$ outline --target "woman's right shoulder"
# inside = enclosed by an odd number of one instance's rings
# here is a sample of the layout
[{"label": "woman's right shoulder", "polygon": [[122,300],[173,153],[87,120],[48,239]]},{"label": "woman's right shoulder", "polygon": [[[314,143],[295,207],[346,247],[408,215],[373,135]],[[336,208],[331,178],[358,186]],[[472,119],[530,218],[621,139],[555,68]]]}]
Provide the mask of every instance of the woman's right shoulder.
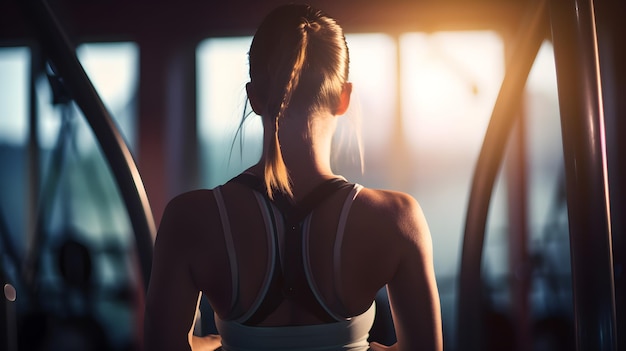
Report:
[{"label": "woman's right shoulder", "polygon": [[214,189],[198,189],[185,192],[177,195],[170,200],[166,206],[165,212],[172,212],[180,214],[185,214],[189,215],[206,208],[214,206]]},{"label": "woman's right shoulder", "polygon": [[172,198],[167,204],[164,211],[160,227],[164,226],[169,227],[183,228],[191,232],[198,227],[203,229],[211,225],[212,219],[219,219],[218,211],[213,192],[213,189],[199,189],[182,193]]},{"label": "woman's right shoulder", "polygon": [[207,225],[215,225],[220,223],[220,206],[216,197],[216,192],[220,191],[224,200],[228,203],[236,202],[241,195],[240,187],[230,182],[211,189],[200,189],[188,191],[180,194],[172,198],[166,206],[163,216],[163,220],[170,220],[175,221],[178,225],[200,227],[204,229]]}]

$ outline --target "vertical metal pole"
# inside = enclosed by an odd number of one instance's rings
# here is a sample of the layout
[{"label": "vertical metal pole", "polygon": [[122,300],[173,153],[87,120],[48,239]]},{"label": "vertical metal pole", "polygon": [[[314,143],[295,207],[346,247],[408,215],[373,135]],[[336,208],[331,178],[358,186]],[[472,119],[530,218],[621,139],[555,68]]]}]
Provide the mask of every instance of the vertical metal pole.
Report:
[{"label": "vertical metal pole", "polygon": [[29,251],[36,235],[37,226],[38,206],[40,191],[40,179],[41,175],[40,164],[40,148],[38,134],[39,125],[38,118],[39,113],[38,110],[36,86],[36,81],[40,74],[42,65],[40,51],[38,47],[33,45],[30,49],[31,55],[31,59],[29,85],[29,118],[28,129],[29,133],[27,151],[28,149],[28,180],[26,216],[26,232],[24,236],[26,242],[24,246]]},{"label": "vertical metal pole", "polygon": [[401,39],[401,33],[394,32],[394,36],[396,48],[396,88],[395,111],[392,129],[392,136],[389,140],[389,149],[391,157],[389,158],[390,176],[390,180],[394,187],[407,189],[412,181],[411,176],[412,172],[408,168],[409,163],[405,161],[410,158],[410,149],[407,145],[407,140],[404,134],[403,105],[404,98],[402,95],[404,80],[402,65],[403,65]]},{"label": "vertical metal pole", "polygon": [[609,198],[608,188],[604,120],[602,103],[593,0],[552,0],[550,10],[555,58],[564,150],[570,237],[573,292],[577,350],[617,350],[616,334],[614,285]]},{"label": "vertical metal pole", "polygon": [[165,150],[165,163],[169,173],[166,196],[169,197],[198,187],[198,144],[196,128],[197,121],[196,100],[196,51],[197,43],[192,41],[185,41],[169,47],[173,54],[167,66],[166,79],[166,91],[165,142],[167,146]]},{"label": "vertical metal pole", "polygon": [[607,133],[607,160],[610,195],[611,217],[611,224],[614,265],[616,309],[617,342],[619,351],[626,351],[626,219],[624,215],[626,211],[626,137],[626,100],[624,96],[626,89],[626,44],[622,36],[626,31],[626,3],[622,0],[605,0],[596,2],[595,10],[597,27],[598,47],[601,71],[604,113]]},{"label": "vertical metal pole", "polygon": [[528,200],[526,138],[525,108],[519,108],[517,122],[513,128],[509,143],[508,156],[505,161],[509,233],[508,247],[510,274],[511,312],[515,329],[516,351],[527,351],[531,349],[531,322],[529,294],[530,290],[530,262],[528,248]]}]

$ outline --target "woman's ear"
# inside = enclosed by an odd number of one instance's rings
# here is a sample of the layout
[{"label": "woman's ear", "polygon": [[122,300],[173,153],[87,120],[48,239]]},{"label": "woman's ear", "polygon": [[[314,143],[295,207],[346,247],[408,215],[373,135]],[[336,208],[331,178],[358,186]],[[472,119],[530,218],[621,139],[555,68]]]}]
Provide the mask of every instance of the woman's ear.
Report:
[{"label": "woman's ear", "polygon": [[351,82],[347,82],[343,84],[343,88],[340,97],[339,105],[335,111],[335,115],[343,115],[347,110],[349,106],[352,90],[352,84]]},{"label": "woman's ear", "polygon": [[252,109],[257,115],[261,116],[263,111],[263,109],[260,103],[258,95],[256,95],[254,90],[255,90],[252,84],[252,82],[248,82],[246,85],[246,90]]}]

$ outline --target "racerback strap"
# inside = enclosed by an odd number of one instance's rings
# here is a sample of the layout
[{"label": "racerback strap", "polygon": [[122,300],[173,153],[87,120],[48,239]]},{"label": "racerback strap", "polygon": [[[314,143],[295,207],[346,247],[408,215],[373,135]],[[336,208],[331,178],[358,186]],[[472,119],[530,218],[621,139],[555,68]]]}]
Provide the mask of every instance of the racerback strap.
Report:
[{"label": "racerback strap", "polygon": [[[274,312],[284,300],[293,301],[326,323],[337,321],[319,303],[307,281],[303,257],[303,223],[306,217],[318,206],[338,191],[352,185],[342,178],[334,178],[323,182],[314,189],[298,203],[294,203],[291,198],[281,193],[276,194],[273,200],[269,199],[263,180],[249,173],[242,173],[231,181],[242,184],[262,194],[269,209],[272,203],[277,207],[282,215],[285,231],[284,265],[276,264],[267,293],[257,310],[242,324],[251,325],[257,325]],[[272,214],[272,225],[274,229],[275,245],[278,245],[277,220]],[[279,250],[275,250],[277,263],[281,262],[279,255]]]}]

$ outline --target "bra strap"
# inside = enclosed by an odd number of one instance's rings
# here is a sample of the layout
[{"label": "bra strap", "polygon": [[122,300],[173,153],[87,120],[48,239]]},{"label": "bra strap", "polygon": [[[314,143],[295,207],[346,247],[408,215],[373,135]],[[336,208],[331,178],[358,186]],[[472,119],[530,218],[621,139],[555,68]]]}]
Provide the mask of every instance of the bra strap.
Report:
[{"label": "bra strap", "polygon": [[[268,291],[256,312],[242,324],[256,325],[264,320],[279,307],[284,300],[291,300],[307,310],[325,323],[336,322],[336,318],[330,315],[317,299],[308,283],[304,266],[303,252],[304,248],[303,237],[303,222],[312,212],[318,206],[338,191],[344,188],[354,186],[341,178],[328,179],[317,186],[297,204],[284,194],[280,193],[271,201],[267,195],[264,184],[260,178],[248,173],[243,173],[232,180],[247,186],[256,191],[260,191],[265,197],[267,206],[275,205],[281,212],[285,230],[284,266],[280,264],[276,264]],[[277,218],[272,217],[275,236],[277,238]]]},{"label": "bra strap", "polygon": [[232,293],[231,303],[229,311],[229,317],[238,312],[235,309],[238,304],[239,290],[238,267],[235,248],[230,225],[230,221],[227,213],[225,204],[220,187],[216,187],[213,192],[214,197],[216,201],[223,229],[223,232],[230,266],[231,276],[231,295]]}]

